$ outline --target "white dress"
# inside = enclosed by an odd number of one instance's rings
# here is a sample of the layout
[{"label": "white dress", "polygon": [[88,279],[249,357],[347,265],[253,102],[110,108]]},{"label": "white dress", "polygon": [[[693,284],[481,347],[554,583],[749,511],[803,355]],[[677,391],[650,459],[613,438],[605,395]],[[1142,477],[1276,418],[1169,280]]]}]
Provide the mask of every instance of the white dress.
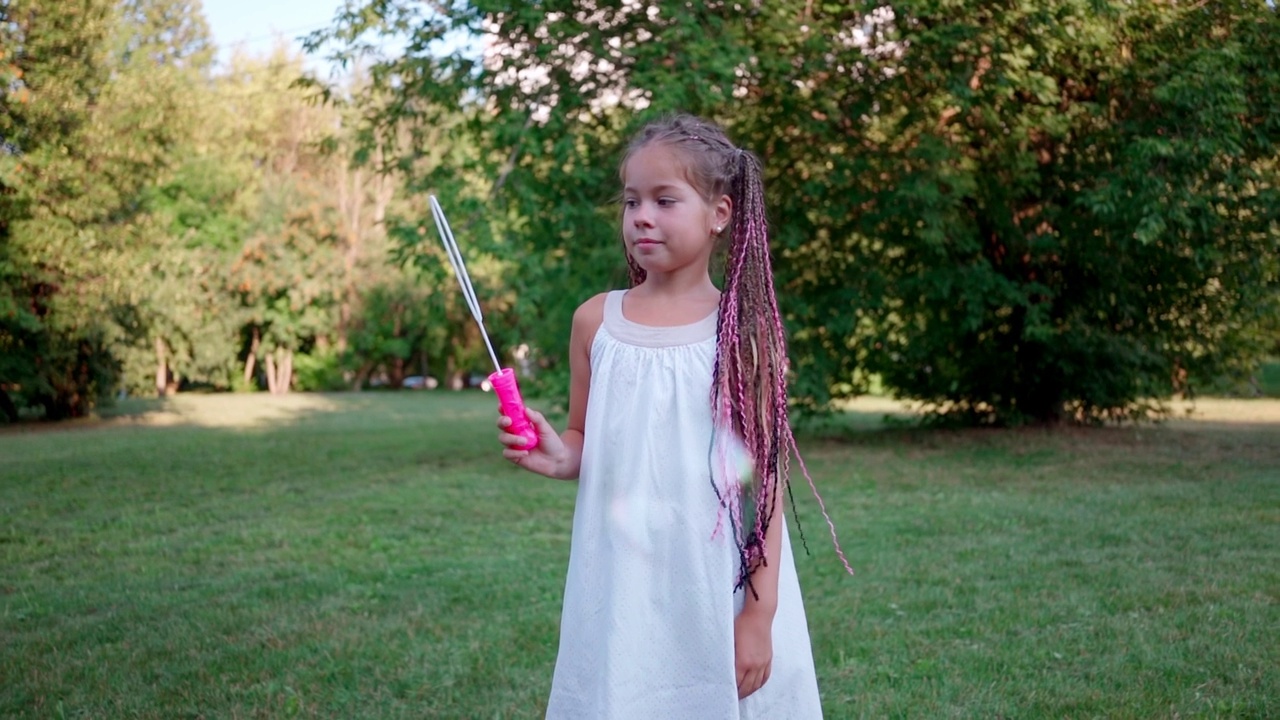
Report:
[{"label": "white dress", "polygon": [[733,621],[743,604],[743,591],[733,592],[740,562],[727,522],[718,530],[719,504],[712,484],[710,388],[714,361],[716,316],[679,327],[649,327],[626,320],[622,313],[623,290],[608,294],[602,323],[591,346],[591,382],[558,655],[547,712],[549,720],[814,720],[822,717],[808,630],[789,540],[784,530],[777,609],[772,629],[773,657],[770,680],[742,702],[737,699]]}]

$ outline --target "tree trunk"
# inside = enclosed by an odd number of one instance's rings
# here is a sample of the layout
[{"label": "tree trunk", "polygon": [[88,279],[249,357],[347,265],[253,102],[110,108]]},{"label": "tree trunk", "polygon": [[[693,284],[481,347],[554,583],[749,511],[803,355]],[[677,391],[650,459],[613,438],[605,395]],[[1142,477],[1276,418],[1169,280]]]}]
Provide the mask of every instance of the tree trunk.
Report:
[{"label": "tree trunk", "polygon": [[269,393],[274,395],[278,394],[277,387],[277,378],[275,362],[273,353],[268,353],[265,357],[265,367]]},{"label": "tree trunk", "polygon": [[284,357],[279,369],[280,374],[277,380],[276,384],[279,394],[286,394],[290,392],[291,388],[293,356],[293,351],[290,349],[284,351]]},{"label": "tree trunk", "polygon": [[161,338],[157,337],[154,342],[156,357],[156,364],[155,385],[158,397],[164,397],[168,394],[169,386],[169,375],[164,342]]},{"label": "tree trunk", "polygon": [[368,378],[374,367],[374,363],[366,360],[354,374],[351,386],[351,390],[355,391],[359,391],[363,390]]},{"label": "tree trunk", "polygon": [[253,381],[256,367],[256,358],[260,345],[260,332],[258,328],[254,326],[250,350],[245,362],[244,379],[246,386]]},{"label": "tree trunk", "polygon": [[[292,378],[293,356],[293,351],[289,349],[282,350],[278,347],[274,352],[266,355],[265,361],[269,392],[274,395],[281,395],[286,394],[290,391]],[[277,355],[281,356],[278,363],[276,359]]]},{"label": "tree trunk", "polygon": [[466,386],[466,378],[464,372],[458,369],[454,358],[451,355],[447,360],[444,378],[443,382],[447,388],[454,390],[463,390]]}]

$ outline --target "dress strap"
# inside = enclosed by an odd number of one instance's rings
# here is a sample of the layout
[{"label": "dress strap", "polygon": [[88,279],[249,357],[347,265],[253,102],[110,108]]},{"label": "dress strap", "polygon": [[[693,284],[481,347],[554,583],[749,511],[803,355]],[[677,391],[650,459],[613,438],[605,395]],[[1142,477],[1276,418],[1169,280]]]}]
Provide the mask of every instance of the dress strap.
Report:
[{"label": "dress strap", "polygon": [[622,309],[622,299],[626,292],[625,290],[612,290],[607,293],[604,306],[603,322],[612,327],[618,325],[623,318]]}]

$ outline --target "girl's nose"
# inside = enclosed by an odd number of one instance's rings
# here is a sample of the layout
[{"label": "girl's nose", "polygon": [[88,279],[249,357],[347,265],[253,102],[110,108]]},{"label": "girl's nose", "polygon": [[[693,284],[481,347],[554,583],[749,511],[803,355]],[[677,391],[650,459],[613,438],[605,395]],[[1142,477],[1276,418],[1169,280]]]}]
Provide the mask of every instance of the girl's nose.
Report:
[{"label": "girl's nose", "polygon": [[652,223],[650,211],[647,203],[642,202],[637,205],[632,214],[632,218],[633,224],[637,227],[652,227]]}]

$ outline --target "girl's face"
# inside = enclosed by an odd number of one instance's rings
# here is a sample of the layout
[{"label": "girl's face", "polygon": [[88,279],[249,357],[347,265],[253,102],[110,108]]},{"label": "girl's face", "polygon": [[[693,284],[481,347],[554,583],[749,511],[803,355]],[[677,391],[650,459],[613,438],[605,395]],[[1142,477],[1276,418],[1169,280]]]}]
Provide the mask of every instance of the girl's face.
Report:
[{"label": "girl's face", "polygon": [[681,156],[666,145],[651,144],[635,152],[628,160],[623,171],[624,188],[623,235],[627,249],[639,265],[649,274],[669,274],[688,268],[706,273],[714,246],[716,229],[725,226],[730,218],[731,204],[727,195],[710,203],[688,182]]}]

